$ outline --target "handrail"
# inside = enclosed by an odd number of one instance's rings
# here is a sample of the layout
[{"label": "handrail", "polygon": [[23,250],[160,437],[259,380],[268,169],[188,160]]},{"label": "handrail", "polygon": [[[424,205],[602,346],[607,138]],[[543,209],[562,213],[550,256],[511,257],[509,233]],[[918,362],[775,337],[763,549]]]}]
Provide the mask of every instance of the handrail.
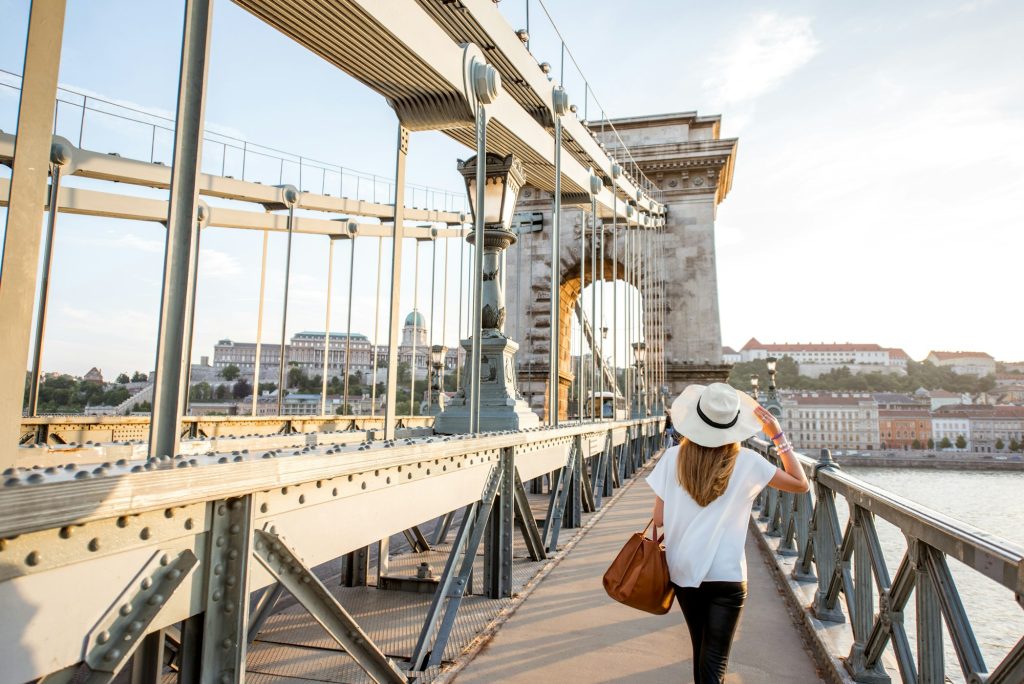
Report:
[{"label": "handrail", "polygon": [[[326,194],[326,173],[338,174],[338,195],[343,196],[346,176],[356,180],[355,198],[359,199],[361,189],[360,180],[373,184],[369,201],[377,202],[377,187],[384,186],[385,202],[392,202],[394,179],[324,161],[258,143],[207,128],[204,138],[205,142],[220,146],[224,149],[221,162],[220,176],[226,176],[227,148],[241,152],[241,179],[244,181],[247,157],[255,155],[279,162],[278,184],[284,182],[284,164],[299,164],[299,185],[302,185],[302,168],[323,172],[321,188],[321,194]],[[85,113],[92,112],[147,126],[152,129],[152,139],[149,158],[144,160],[155,164],[156,129],[173,134],[174,118],[120,103],[60,85],[57,91],[83,98],[81,102],[57,98],[58,103],[82,109],[79,127],[78,147],[82,148],[86,120]],[[444,211],[468,211],[467,198],[463,192],[406,182],[414,205],[418,194],[422,194],[429,206],[431,197],[443,197]],[[117,112],[129,112],[171,124],[167,126]],[[0,73],[20,80],[22,75],[0,68]],[[20,91],[20,86],[0,81],[0,86]],[[90,107],[90,102],[103,104],[118,111],[110,111],[104,108]],[[54,121],[55,134],[59,111]]]},{"label": "handrail", "polygon": [[[1018,545],[842,472],[826,448],[818,461],[798,454],[799,462],[813,483],[813,493],[793,494],[766,488],[756,501],[769,536],[781,537],[777,553],[797,557],[792,579],[818,582],[811,613],[822,622],[844,622],[843,606],[838,602],[841,593],[853,633],[853,645],[843,662],[855,681],[877,681],[886,675],[881,662],[890,644],[904,682],[942,681],[944,666],[942,631],[944,623],[966,681],[993,684],[1020,681],[1024,671],[1024,636],[993,670],[988,669],[946,560],[949,556],[1011,590],[1024,607],[1024,549]],[[896,526],[909,540],[896,575],[890,574],[874,524],[875,516]],[[912,614],[918,637],[912,647],[902,620],[913,590],[917,609]],[[774,447],[759,439],[751,439],[746,444],[775,464],[780,464]],[[841,530],[835,499],[838,493],[850,505],[850,517]]]}]

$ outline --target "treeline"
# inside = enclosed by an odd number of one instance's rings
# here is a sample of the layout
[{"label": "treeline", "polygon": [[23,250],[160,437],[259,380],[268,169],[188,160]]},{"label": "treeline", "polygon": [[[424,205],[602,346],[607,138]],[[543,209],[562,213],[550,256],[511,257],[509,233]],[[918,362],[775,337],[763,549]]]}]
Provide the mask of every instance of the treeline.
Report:
[{"label": "treeline", "polygon": [[[80,380],[68,375],[45,378],[39,385],[38,412],[42,414],[53,413],[68,414],[83,413],[86,406],[116,406],[129,398],[130,394],[127,388],[117,385],[108,390],[103,383]],[[28,404],[28,388],[26,383],[24,406]]]},{"label": "treeline", "polygon": [[[816,378],[799,375],[797,362],[787,356],[778,359],[777,365],[776,384],[781,389],[865,392],[892,392],[911,393],[920,388],[972,394],[991,391],[995,386],[995,378],[991,375],[979,378],[971,375],[958,375],[947,367],[939,367],[929,362],[907,361],[907,375],[875,373],[855,374],[845,367],[833,370]],[[750,391],[750,375],[758,375],[760,391],[764,391],[768,386],[767,364],[764,359],[734,364],[728,382],[739,390]]]}]

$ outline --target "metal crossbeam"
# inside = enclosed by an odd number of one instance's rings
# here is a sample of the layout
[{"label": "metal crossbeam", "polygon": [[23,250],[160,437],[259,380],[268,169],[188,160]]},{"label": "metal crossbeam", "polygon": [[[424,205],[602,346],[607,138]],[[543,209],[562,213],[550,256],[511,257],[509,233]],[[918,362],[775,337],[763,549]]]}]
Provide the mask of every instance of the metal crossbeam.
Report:
[{"label": "metal crossbeam", "polygon": [[426,665],[436,665],[440,662],[454,623],[457,612],[468,586],[474,562],[503,474],[502,468],[496,466],[491,469],[480,499],[466,508],[460,528],[428,611],[427,616],[412,655],[410,669],[419,672]]},{"label": "metal crossbeam", "polygon": [[266,529],[255,531],[254,551],[257,559],[296,599],[309,613],[375,682],[398,684],[407,684],[407,678],[403,671],[381,651],[346,610],[286,543],[273,526]]}]

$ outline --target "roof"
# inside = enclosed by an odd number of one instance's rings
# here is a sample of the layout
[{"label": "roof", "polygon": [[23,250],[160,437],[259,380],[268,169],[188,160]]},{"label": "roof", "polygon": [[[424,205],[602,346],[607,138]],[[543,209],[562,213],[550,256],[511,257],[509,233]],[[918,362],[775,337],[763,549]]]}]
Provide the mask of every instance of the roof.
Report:
[{"label": "roof", "polygon": [[[330,335],[331,339],[338,338],[345,339],[350,337],[354,340],[365,340],[369,339],[363,334],[359,333],[353,333],[331,332]],[[294,335],[293,338],[300,337],[308,337],[321,338],[325,335],[323,331],[302,331]]]},{"label": "roof", "polygon": [[959,394],[940,389],[929,392],[929,396],[932,398],[958,398],[962,395]]},{"label": "roof", "polygon": [[422,328],[426,327],[426,321],[422,314],[417,310],[415,309],[407,315],[404,325]]},{"label": "roof", "polygon": [[761,343],[755,338],[751,338],[742,349],[743,351],[755,349],[778,352],[797,351],[890,351],[877,344],[871,343],[833,343],[829,344],[819,343],[801,343],[767,344]]},{"label": "roof", "polygon": [[875,403],[871,397],[865,396],[834,394],[818,392],[819,393],[806,393],[790,395],[786,400],[794,401],[798,404],[811,405],[848,405],[852,406],[859,405],[865,402]]},{"label": "roof", "polygon": [[923,407],[918,409],[910,408],[889,409],[883,408],[879,408],[879,419],[888,418],[925,418],[930,419],[931,413],[928,407]]},{"label": "roof", "polygon": [[738,353],[738,352],[734,350],[734,349],[728,346],[723,346],[722,350],[722,354],[724,355],[729,354],[734,355]]},{"label": "roof", "polygon": [[887,350],[891,359],[901,359],[910,360],[909,355],[905,351],[900,348],[889,348]]},{"label": "roof", "polygon": [[982,358],[990,360],[995,360],[992,356],[984,352],[962,351],[931,351],[929,357],[935,356],[934,357],[939,360],[948,360],[962,358]]}]

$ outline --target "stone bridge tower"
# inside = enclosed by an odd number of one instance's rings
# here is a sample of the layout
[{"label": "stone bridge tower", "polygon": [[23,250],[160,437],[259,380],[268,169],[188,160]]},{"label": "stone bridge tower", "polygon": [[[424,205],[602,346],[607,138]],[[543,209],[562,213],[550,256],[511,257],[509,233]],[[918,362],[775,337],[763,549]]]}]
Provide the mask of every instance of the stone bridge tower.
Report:
[{"label": "stone bridge tower", "polygon": [[[673,397],[690,383],[724,380],[730,368],[722,363],[714,236],[715,211],[730,189],[738,140],[720,138],[720,117],[689,112],[612,120],[619,137],[608,128],[594,131],[614,157],[624,142],[641,171],[659,188],[668,211],[665,231],[654,235],[653,255],[664,260],[662,271],[668,279],[665,295],[666,322],[665,359],[668,391]],[[508,328],[511,336],[521,344],[518,356],[520,390],[533,409],[543,416],[547,394],[550,335],[550,303],[552,194],[528,186],[521,192],[517,209],[521,216],[540,215],[534,232],[525,232],[507,255]],[[580,229],[589,218],[589,201],[567,196],[563,200],[560,239],[559,269],[561,286],[560,349],[560,407],[565,418],[571,374],[570,327],[574,305],[584,287],[594,281],[588,261],[584,272],[585,282],[581,282]],[[610,223],[604,226],[605,262],[598,267],[598,277],[611,281],[614,273],[623,281],[625,269],[621,221],[614,241]],[[613,267],[612,253],[620,255]]]}]

